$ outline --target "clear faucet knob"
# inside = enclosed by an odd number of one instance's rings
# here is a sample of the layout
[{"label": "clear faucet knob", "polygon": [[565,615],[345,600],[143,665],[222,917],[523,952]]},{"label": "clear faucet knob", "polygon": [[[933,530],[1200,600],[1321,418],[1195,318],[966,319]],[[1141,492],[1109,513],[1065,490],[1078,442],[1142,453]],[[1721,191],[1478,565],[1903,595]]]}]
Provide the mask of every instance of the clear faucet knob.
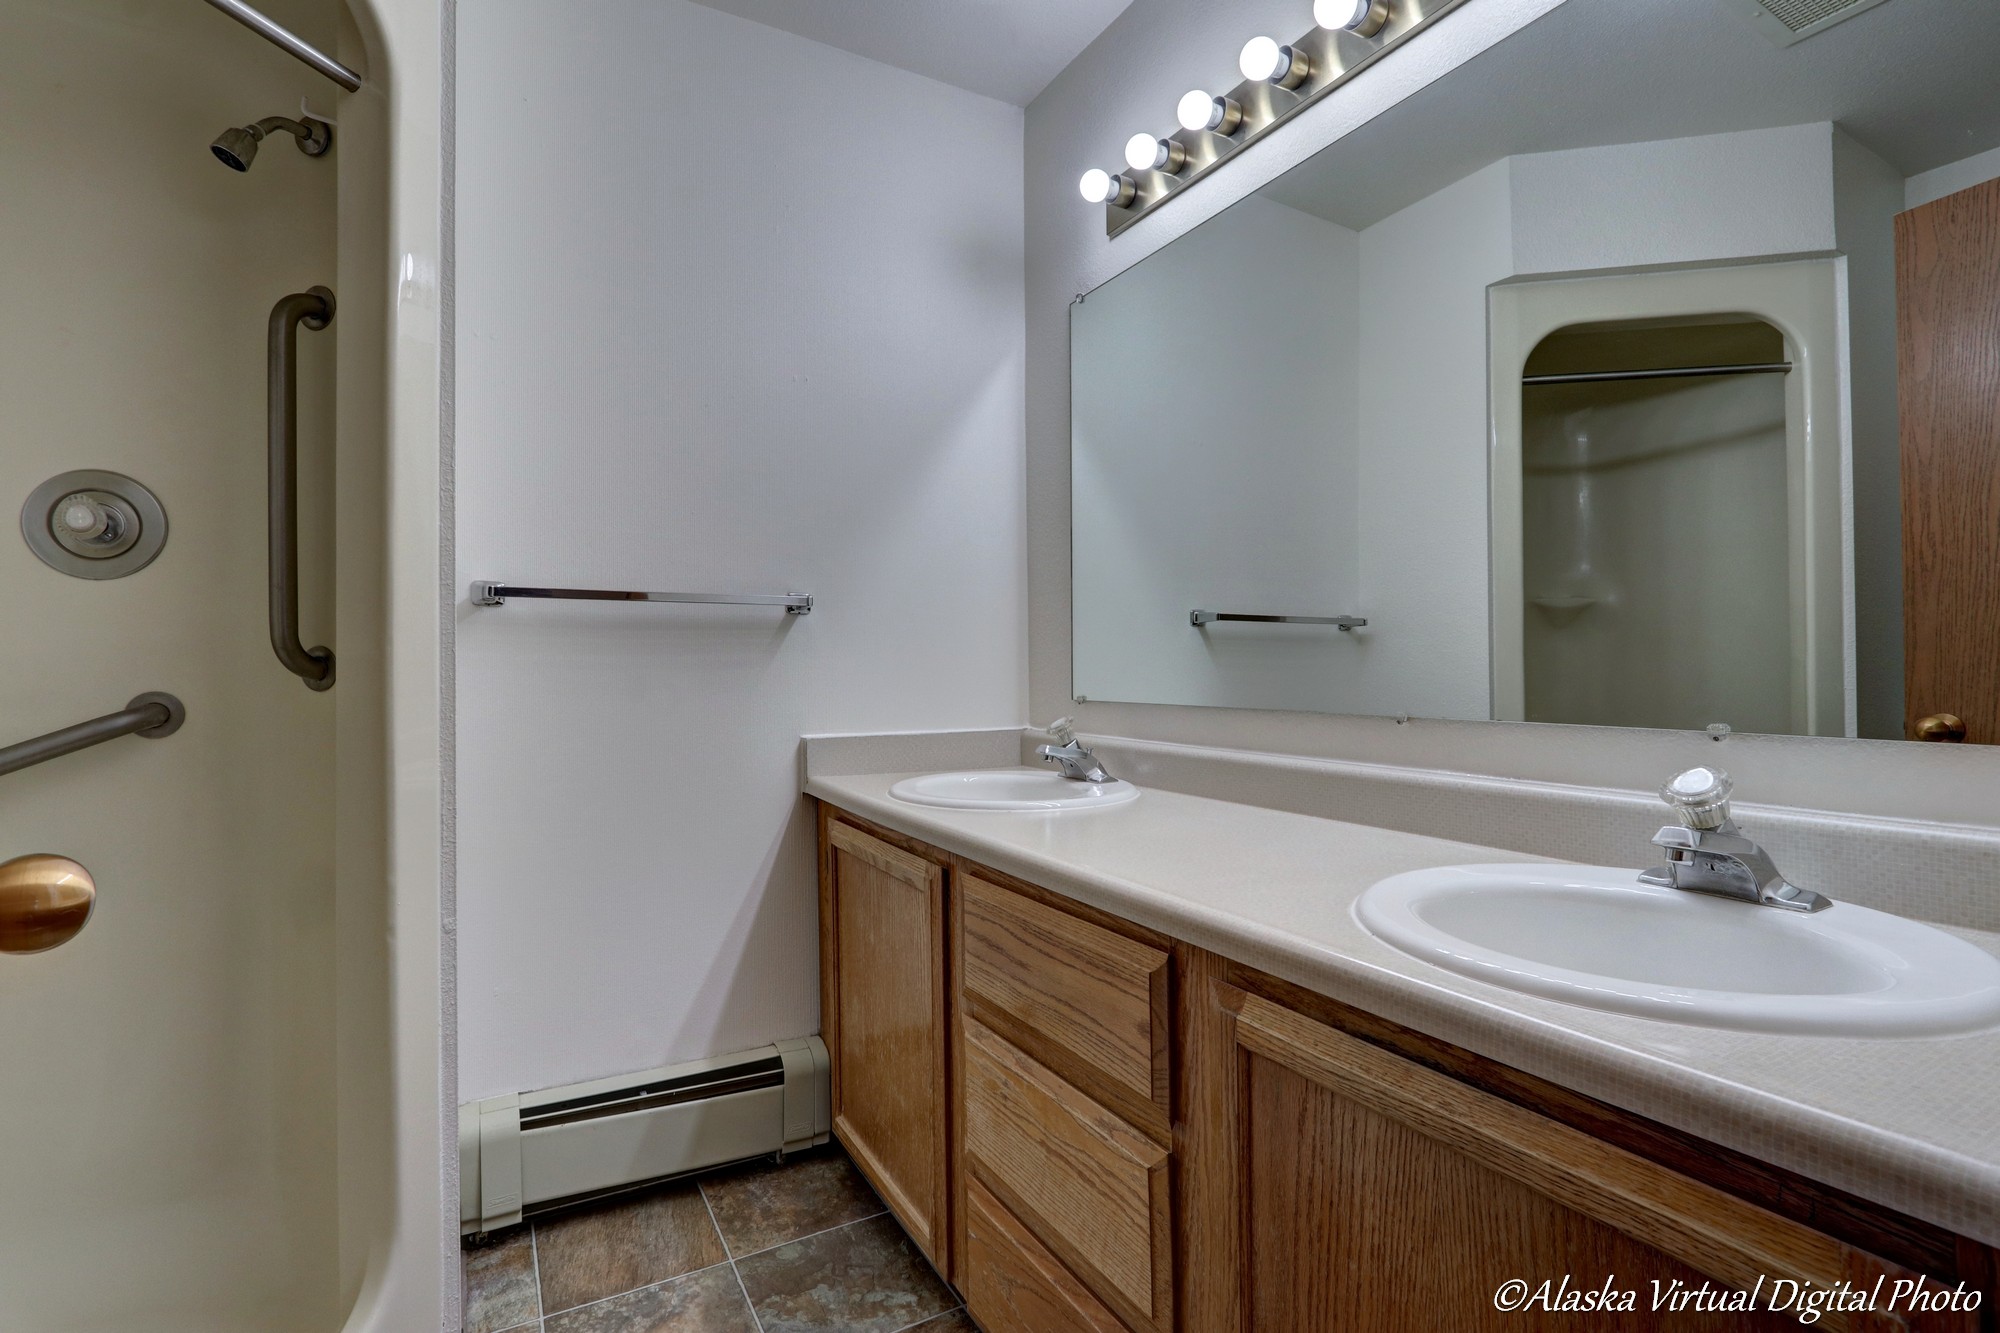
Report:
[{"label": "clear faucet knob", "polygon": [[1058,746],[1067,746],[1074,743],[1073,718],[1068,715],[1055,720],[1045,729]]},{"label": "clear faucet knob", "polygon": [[1730,818],[1728,799],[1733,789],[1733,781],[1725,771],[1707,767],[1695,767],[1678,774],[1661,787],[1660,795],[1672,807],[1683,825],[1696,830],[1720,829]]}]

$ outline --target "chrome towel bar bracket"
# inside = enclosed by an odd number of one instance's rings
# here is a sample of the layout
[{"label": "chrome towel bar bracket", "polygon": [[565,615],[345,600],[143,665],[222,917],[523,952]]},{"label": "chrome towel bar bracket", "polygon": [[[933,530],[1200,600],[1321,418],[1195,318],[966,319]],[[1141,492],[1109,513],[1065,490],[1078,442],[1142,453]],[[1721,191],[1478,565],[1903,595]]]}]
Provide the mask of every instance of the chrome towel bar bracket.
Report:
[{"label": "chrome towel bar bracket", "polygon": [[494,581],[473,581],[470,590],[470,602],[476,606],[502,606],[511,598],[515,598],[769,606],[783,607],[788,614],[801,616],[811,613],[814,600],[811,594],[799,593],[767,594],[699,593],[583,589],[521,586]]},{"label": "chrome towel bar bracket", "polygon": [[1321,617],[1317,616],[1249,614],[1193,610],[1189,616],[1189,623],[1196,627],[1202,627],[1218,621],[1293,624],[1334,625],[1343,632],[1368,625],[1366,618],[1350,616]]}]

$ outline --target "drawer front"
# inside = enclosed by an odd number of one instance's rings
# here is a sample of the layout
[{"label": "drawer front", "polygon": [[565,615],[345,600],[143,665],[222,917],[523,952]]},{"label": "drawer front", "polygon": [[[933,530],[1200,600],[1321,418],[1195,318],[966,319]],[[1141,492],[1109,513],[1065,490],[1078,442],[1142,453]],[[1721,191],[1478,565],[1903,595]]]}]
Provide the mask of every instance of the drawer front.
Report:
[{"label": "drawer front", "polygon": [[964,971],[963,990],[968,999],[1001,1014],[1140,1101],[1159,1107],[1163,1119],[1169,1107],[1169,954],[969,874],[962,883]]},{"label": "drawer front", "polygon": [[1026,1226],[1014,1217],[977,1182],[969,1182],[966,1192],[966,1298],[968,1311],[986,1333],[1124,1333],[1124,1325],[1028,1233]]},{"label": "drawer front", "polygon": [[1161,1329],[1171,1328],[1172,1275],[1168,1151],[982,1025],[968,1018],[964,1026],[964,1151],[970,1176],[985,1184],[1102,1298],[1135,1323]]}]

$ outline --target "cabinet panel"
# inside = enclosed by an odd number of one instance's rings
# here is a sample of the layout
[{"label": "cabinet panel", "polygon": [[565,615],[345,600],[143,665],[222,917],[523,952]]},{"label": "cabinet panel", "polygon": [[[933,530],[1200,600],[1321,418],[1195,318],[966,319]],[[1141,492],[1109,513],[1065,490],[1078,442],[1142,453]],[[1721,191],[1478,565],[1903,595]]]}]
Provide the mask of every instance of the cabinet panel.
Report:
[{"label": "cabinet panel", "polygon": [[1168,953],[969,874],[962,879],[964,954],[963,990],[967,999],[1000,1012],[1097,1076],[1108,1079],[1140,1102],[1157,1106],[1163,1125],[1169,1097]]},{"label": "cabinet panel", "polygon": [[1014,1218],[977,1182],[968,1182],[965,1197],[965,1295],[968,1311],[986,1333],[1124,1333],[1123,1325]]},{"label": "cabinet panel", "polygon": [[[1384,1327],[1682,1329],[1795,1328],[1793,1315],[1655,1309],[1655,1289],[1751,1288],[1759,1278],[1804,1280],[1824,1288],[1884,1267],[1836,1240],[1251,994],[1211,980],[1201,1070],[1192,1076],[1213,1085],[1200,1103],[1222,1112],[1223,1124],[1191,1136],[1191,1252],[1208,1258],[1190,1270],[1190,1330],[1364,1330]],[[1494,1295],[1507,1280],[1560,1283],[1567,1274],[1572,1290],[1634,1291],[1632,1312],[1498,1311]],[[1828,1311],[1818,1328],[1898,1328],[1900,1317]]]},{"label": "cabinet panel", "polygon": [[[1717,1313],[1652,1316],[1652,1282],[1699,1289],[1704,1275],[1609,1226],[1571,1210],[1390,1118],[1329,1090],[1281,1063],[1252,1056],[1245,1073],[1246,1328],[1317,1333],[1367,1333],[1386,1328],[1446,1327],[1471,1333],[1542,1328],[1625,1330],[1675,1329],[1695,1333],[1799,1328],[1792,1316]],[[1640,1310],[1630,1313],[1501,1312],[1492,1296],[1510,1278],[1561,1280],[1567,1273],[1575,1286],[1596,1290],[1610,1274],[1620,1289],[1638,1289]]]},{"label": "cabinet panel", "polygon": [[947,1270],[947,1118],[943,872],[940,867],[837,821],[828,822],[822,851],[822,1029],[832,1060],[832,1106],[834,1131],[911,1235],[939,1268]]},{"label": "cabinet panel", "polygon": [[1163,1329],[1171,1327],[1171,1231],[1167,1150],[983,1026],[968,1019],[964,1025],[964,1157],[969,1175],[987,1186],[1103,1298],[1136,1322]]}]

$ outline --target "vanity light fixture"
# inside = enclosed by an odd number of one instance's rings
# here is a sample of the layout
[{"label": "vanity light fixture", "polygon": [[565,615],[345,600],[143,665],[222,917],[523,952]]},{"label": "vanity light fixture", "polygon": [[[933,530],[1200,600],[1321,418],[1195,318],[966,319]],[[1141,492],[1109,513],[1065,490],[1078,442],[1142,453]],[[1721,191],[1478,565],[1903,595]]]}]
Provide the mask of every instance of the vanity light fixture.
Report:
[{"label": "vanity light fixture", "polygon": [[1239,56],[1239,68],[1244,78],[1253,82],[1263,81],[1290,90],[1305,82],[1311,73],[1311,62],[1306,53],[1291,45],[1281,45],[1269,37],[1259,35],[1246,43]]},{"label": "vanity light fixture", "polygon": [[1226,136],[1233,135],[1243,124],[1243,109],[1239,102],[1224,96],[1214,96],[1201,89],[1188,91],[1180,101],[1177,108],[1178,121],[1183,128],[1190,131],[1209,131]]},{"label": "vanity light fixture", "polygon": [[1100,169],[1094,168],[1085,172],[1079,182],[1080,193],[1086,202],[1121,208],[1129,207],[1136,197],[1137,183],[1121,173],[1115,176]]},{"label": "vanity light fixture", "polygon": [[1187,166],[1188,156],[1185,145],[1173,139],[1158,138],[1146,132],[1131,137],[1126,146],[1124,155],[1128,164],[1135,171],[1158,170],[1176,175]]},{"label": "vanity light fixture", "polygon": [[1168,138],[1138,133],[1124,146],[1130,174],[1092,170],[1078,184],[1085,201],[1104,206],[1106,233],[1113,236],[1361,72],[1396,46],[1463,4],[1466,0],[1311,0],[1315,26],[1288,44],[1260,34],[1242,46],[1238,63],[1243,82],[1221,94],[1195,88],[1180,98],[1175,111],[1181,131]]},{"label": "vanity light fixture", "polygon": [[1350,32],[1362,37],[1374,37],[1387,23],[1390,16],[1390,0],[1314,0],[1314,19],[1322,29]]}]

